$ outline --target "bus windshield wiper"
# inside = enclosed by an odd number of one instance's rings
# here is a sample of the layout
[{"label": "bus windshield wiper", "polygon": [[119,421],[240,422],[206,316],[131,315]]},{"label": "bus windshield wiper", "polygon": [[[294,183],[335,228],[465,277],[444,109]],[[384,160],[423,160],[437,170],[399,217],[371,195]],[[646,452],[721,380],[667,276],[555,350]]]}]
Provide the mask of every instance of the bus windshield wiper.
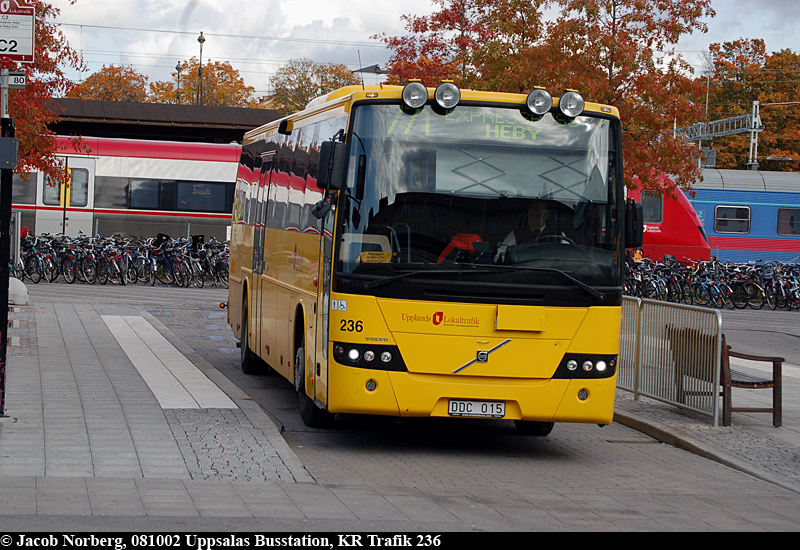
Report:
[{"label": "bus windshield wiper", "polygon": [[[402,279],[420,275],[458,274],[466,273],[464,270],[417,270],[411,271],[397,275],[387,276],[385,278],[364,282],[363,287],[365,290],[375,288]],[[491,273],[490,269],[480,271],[469,271],[469,273]],[[343,273],[336,273],[340,276],[346,276],[349,274]],[[472,264],[464,264],[468,266]],[[485,266],[477,266],[480,267],[487,267]]]},{"label": "bus windshield wiper", "polygon": [[580,288],[596,299],[601,302],[604,300],[604,294],[596,289],[561,270],[553,268],[532,267],[508,265],[476,264],[461,264],[472,267],[491,267],[508,270],[517,271],[530,271],[550,273],[555,273],[568,280],[576,286]]}]

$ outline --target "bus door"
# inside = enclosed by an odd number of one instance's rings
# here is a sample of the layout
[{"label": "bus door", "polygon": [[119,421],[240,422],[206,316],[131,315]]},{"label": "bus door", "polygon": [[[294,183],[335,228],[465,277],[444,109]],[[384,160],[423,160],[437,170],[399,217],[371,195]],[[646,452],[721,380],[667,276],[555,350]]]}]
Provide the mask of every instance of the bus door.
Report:
[{"label": "bus door", "polygon": [[273,368],[277,366],[276,357],[276,287],[270,276],[270,264],[272,243],[269,234],[269,230],[273,213],[274,193],[274,180],[275,150],[262,153],[262,165],[259,183],[259,191],[261,211],[258,230],[262,233],[260,237],[254,237],[254,241],[259,239],[259,253],[262,257],[258,280],[259,304],[258,339],[261,357]]},{"label": "bus door", "polygon": [[65,176],[57,181],[46,176],[41,180],[41,195],[37,211],[36,230],[38,234],[47,233],[62,233],[69,236],[76,236],[81,232],[87,235],[92,235],[95,171],[95,159],[80,157],[65,157],[60,159]]},{"label": "bus door", "polygon": [[250,189],[255,205],[253,224],[253,286],[251,292],[251,298],[253,306],[252,310],[255,315],[252,326],[253,349],[259,350],[258,354],[264,358],[268,347],[264,345],[269,341],[264,336],[265,321],[263,297],[265,293],[265,282],[263,277],[265,270],[265,243],[267,208],[267,195],[273,156],[273,152],[261,153],[261,166],[255,189]]},{"label": "bus door", "polygon": [[[323,403],[328,404],[328,359],[329,337],[329,324],[331,305],[330,297],[332,268],[333,244],[332,236],[335,226],[335,212],[331,211],[323,219],[321,224],[319,265],[317,291],[317,315],[315,320],[316,344],[314,368],[315,368],[314,387],[315,398]],[[336,204],[335,197],[331,203]]]}]

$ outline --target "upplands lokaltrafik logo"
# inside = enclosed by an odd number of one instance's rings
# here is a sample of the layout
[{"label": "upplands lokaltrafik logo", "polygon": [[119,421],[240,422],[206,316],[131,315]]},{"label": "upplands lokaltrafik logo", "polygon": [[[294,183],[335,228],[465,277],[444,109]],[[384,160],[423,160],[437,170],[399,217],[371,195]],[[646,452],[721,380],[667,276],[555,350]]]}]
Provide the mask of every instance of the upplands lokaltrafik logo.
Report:
[{"label": "upplands lokaltrafik logo", "polygon": [[439,325],[440,325],[444,317],[444,316],[443,312],[438,312],[434,313],[432,321],[434,325],[438,326]]}]

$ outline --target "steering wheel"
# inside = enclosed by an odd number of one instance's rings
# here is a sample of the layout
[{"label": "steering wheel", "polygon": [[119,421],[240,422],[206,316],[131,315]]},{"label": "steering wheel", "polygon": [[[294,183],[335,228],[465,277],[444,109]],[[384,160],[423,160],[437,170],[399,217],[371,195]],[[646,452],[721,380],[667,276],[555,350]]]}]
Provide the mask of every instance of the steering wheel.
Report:
[{"label": "steering wheel", "polygon": [[533,244],[565,244],[576,245],[575,241],[565,235],[561,234],[554,234],[543,234],[536,237]]}]

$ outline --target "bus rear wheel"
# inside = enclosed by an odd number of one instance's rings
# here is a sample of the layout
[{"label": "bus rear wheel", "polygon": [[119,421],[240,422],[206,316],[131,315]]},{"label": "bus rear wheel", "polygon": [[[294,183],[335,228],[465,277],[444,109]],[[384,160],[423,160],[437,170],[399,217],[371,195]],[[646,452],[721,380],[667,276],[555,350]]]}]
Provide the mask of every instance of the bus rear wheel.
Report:
[{"label": "bus rear wheel", "polygon": [[554,422],[540,422],[536,421],[514,420],[518,434],[523,435],[537,436],[542,437],[550,434],[554,426]]},{"label": "bus rear wheel", "polygon": [[298,393],[298,402],[300,415],[305,425],[313,428],[322,427],[328,424],[331,415],[326,411],[318,407],[310,397],[306,394],[305,379],[305,352],[304,347],[297,348],[295,359],[295,387]]}]

